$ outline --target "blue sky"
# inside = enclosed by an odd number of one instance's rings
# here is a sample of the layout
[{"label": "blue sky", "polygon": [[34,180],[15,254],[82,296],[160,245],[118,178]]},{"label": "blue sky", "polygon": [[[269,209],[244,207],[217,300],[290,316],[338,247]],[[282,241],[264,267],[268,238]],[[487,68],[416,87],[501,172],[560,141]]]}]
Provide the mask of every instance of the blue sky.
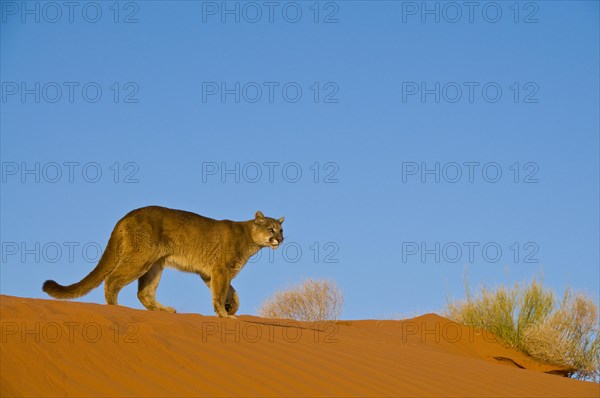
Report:
[{"label": "blue sky", "polygon": [[[395,317],[442,310],[447,297],[464,298],[465,271],[472,285],[510,284],[543,274],[544,283],[562,293],[567,286],[599,297],[599,2],[476,2],[471,10],[461,3],[372,1],[306,2],[199,2],[81,2],[71,10],[62,3],[2,1],[1,48],[1,227],[2,255],[0,288],[3,294],[45,298],[40,286],[48,278],[66,284],[82,279],[96,264],[98,248],[104,248],[114,224],[130,210],[150,204],[182,209],[219,219],[247,220],[259,209],[271,217],[285,216],[286,245],[275,252],[262,251],[233,282],[241,297],[240,313],[256,314],[261,302],[278,290],[312,277],[334,279],[345,294],[344,319]],[[169,270],[164,273],[158,292],[159,301],[185,312],[212,314],[210,292],[196,276]],[[134,282],[120,293],[120,304],[141,309]],[[104,303],[102,287],[79,300]]]}]

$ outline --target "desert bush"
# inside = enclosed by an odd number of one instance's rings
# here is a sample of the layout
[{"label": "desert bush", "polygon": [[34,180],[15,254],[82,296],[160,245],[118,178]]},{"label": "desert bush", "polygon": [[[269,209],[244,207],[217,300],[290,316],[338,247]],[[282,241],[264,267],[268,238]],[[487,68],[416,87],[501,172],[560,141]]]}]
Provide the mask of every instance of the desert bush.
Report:
[{"label": "desert bush", "polygon": [[539,360],[569,369],[572,377],[576,378],[600,381],[600,330],[598,326],[598,306],[592,299],[582,294],[572,294],[568,289],[562,300],[557,301],[552,290],[543,287],[541,281],[535,280],[525,284],[516,284],[510,288],[502,286],[491,290],[482,286],[478,296],[472,296],[467,282],[466,289],[466,300],[456,302],[448,301],[446,315],[457,322],[470,326],[490,331],[508,346],[515,348]]},{"label": "desert bush", "polygon": [[600,334],[598,328],[598,308],[590,298],[580,294],[571,294],[567,292],[557,310],[538,324],[530,325],[525,332],[523,341],[524,351],[530,355],[543,361],[560,365],[573,369],[574,376],[578,378],[600,381]]},{"label": "desert bush", "polygon": [[266,300],[259,309],[259,315],[266,318],[283,319],[290,319],[310,322],[338,320],[341,312],[343,301],[343,296],[341,292],[333,282],[325,280],[314,280],[308,279],[303,283],[284,291],[277,292],[272,298]]}]

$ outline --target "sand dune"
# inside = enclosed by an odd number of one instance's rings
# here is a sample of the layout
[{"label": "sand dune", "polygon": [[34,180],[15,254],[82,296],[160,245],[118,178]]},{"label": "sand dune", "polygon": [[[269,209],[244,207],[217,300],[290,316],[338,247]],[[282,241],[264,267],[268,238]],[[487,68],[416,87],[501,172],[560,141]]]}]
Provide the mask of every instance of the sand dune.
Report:
[{"label": "sand dune", "polygon": [[542,397],[599,397],[599,384],[583,382],[544,373],[558,369],[534,361],[516,351],[505,348],[490,335],[452,322],[433,313],[405,321],[344,321],[337,324],[313,324],[264,319],[251,316],[241,316],[236,320],[225,320],[194,314],[170,314],[138,310],[117,306],[0,296],[2,330],[1,353],[1,392],[3,396],[345,396],[365,396]]}]

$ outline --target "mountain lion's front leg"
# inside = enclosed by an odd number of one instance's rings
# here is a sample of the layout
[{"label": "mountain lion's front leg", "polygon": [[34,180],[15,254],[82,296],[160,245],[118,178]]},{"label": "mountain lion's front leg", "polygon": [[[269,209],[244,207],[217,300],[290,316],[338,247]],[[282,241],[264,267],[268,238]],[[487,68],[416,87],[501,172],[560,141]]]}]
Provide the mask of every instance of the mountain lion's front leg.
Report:
[{"label": "mountain lion's front leg", "polygon": [[[230,283],[228,290],[225,302],[225,309],[229,315],[235,315],[240,305],[239,301],[239,297],[236,291]],[[211,288],[211,278],[201,275],[200,276],[205,283],[210,290]]]},{"label": "mountain lion's front leg", "polygon": [[211,292],[212,292],[213,305],[215,314],[219,317],[226,318],[224,317],[235,318],[235,316],[228,314],[225,308],[225,304],[230,283],[230,281],[227,273],[218,273],[212,275],[210,283]]},{"label": "mountain lion's front leg", "polygon": [[225,307],[226,310],[229,315],[235,315],[235,314],[239,308],[239,298],[237,293],[233,287],[233,286],[229,285],[229,286],[226,298]]}]

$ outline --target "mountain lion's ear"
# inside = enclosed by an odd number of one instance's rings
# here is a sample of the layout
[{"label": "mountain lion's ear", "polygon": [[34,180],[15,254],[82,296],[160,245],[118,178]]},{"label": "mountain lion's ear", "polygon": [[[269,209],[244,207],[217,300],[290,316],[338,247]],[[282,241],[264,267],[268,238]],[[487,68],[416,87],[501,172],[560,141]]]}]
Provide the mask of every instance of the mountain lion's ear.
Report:
[{"label": "mountain lion's ear", "polygon": [[281,225],[283,223],[285,218],[284,217],[280,217],[278,220],[278,221]]},{"label": "mountain lion's ear", "polygon": [[264,223],[265,219],[263,213],[261,211],[257,211],[255,215],[255,223],[259,224],[260,223]]}]

